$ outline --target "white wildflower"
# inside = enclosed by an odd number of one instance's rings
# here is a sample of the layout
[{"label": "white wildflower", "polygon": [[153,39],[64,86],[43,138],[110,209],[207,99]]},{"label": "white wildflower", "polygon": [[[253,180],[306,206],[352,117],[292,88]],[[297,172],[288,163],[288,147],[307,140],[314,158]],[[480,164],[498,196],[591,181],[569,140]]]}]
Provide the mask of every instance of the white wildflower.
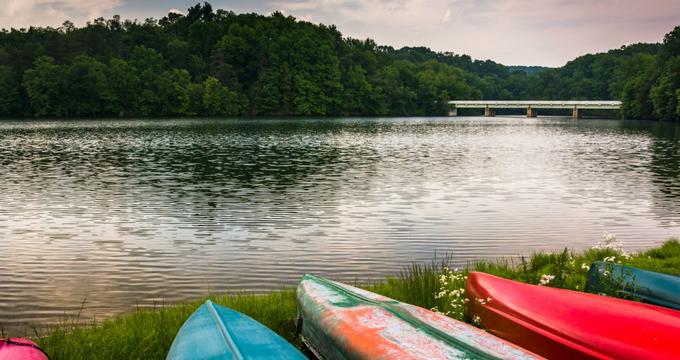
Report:
[{"label": "white wildflower", "polygon": [[480,325],[481,323],[481,318],[477,315],[475,315],[472,319],[472,323],[476,325]]},{"label": "white wildflower", "polygon": [[542,275],[538,285],[546,285],[550,283],[551,281],[555,279],[555,276],[553,275],[549,275],[543,274],[545,275]]},{"label": "white wildflower", "polygon": [[581,265],[581,269],[588,270],[589,270],[590,266],[586,263],[582,263]]}]

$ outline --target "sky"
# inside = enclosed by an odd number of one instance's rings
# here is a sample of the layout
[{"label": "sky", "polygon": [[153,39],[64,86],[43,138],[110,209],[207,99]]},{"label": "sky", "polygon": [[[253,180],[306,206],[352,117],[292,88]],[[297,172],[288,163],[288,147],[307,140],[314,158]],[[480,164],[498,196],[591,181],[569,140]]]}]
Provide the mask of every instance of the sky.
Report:
[{"label": "sky", "polygon": [[[477,59],[489,59],[508,65],[526,65],[559,66],[576,57],[588,53],[600,52],[637,42],[660,42],[665,34],[680,24],[680,0],[316,0],[212,0],[213,9],[221,8],[238,12],[254,12],[265,14],[278,10],[302,20],[336,26],[346,36],[363,39],[372,38],[380,45],[390,45],[396,48],[404,46],[426,46],[437,51],[449,51],[460,54],[467,54]],[[166,0],[0,0],[0,28],[36,26],[58,26],[68,19],[79,25],[101,16],[107,18],[117,14],[130,19],[161,18],[171,11],[184,11],[199,1]]]}]

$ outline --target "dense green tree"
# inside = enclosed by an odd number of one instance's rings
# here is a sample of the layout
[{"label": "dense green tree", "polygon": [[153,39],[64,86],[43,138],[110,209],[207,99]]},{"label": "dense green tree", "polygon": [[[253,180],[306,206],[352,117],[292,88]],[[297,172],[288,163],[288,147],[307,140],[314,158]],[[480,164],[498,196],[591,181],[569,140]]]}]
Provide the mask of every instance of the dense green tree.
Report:
[{"label": "dense green tree", "polygon": [[0,65],[0,116],[6,117],[8,116],[15,115],[19,110],[19,100],[18,82],[16,78],[16,75],[9,66]]},{"label": "dense green tree", "polygon": [[664,120],[671,120],[677,117],[677,108],[678,104],[677,91],[680,87],[680,56],[669,58],[665,63],[661,74],[652,88],[650,93],[652,102],[654,107],[654,115],[658,118]]},{"label": "dense green tree", "polygon": [[371,101],[372,87],[366,78],[366,72],[361,65],[355,65],[343,73],[344,95],[343,93],[342,102],[343,114],[360,114],[366,112],[366,109],[370,110],[372,106]]},{"label": "dense green tree", "polygon": [[131,21],[115,16],[110,19],[98,18],[80,28],[68,21],[56,29],[35,27],[0,31],[0,116],[95,116],[288,115],[445,115],[449,99],[621,99],[624,103],[622,115],[631,118],[680,120],[680,26],[667,34],[661,44],[633,44],[603,53],[584,55],[559,68],[507,66],[488,60],[475,60],[467,55],[433,51],[425,47],[406,47],[399,49],[377,45],[374,41],[346,38],[333,26],[317,25],[275,12],[269,16],[214,10],[210,4],[202,3],[189,8],[186,15],[171,13],[159,20]]},{"label": "dense green tree", "polygon": [[191,77],[188,71],[181,69],[173,69],[164,72],[154,81],[154,86],[160,108],[156,113],[161,116],[174,115],[195,115],[190,113],[191,87]]},{"label": "dense green tree", "polygon": [[95,116],[104,114],[106,109],[103,101],[106,97],[108,81],[107,80],[107,67],[100,62],[86,55],[82,55],[75,58],[72,64],[65,67],[65,73],[63,86],[64,90],[65,101],[64,105],[69,116]]},{"label": "dense green tree", "polygon": [[202,100],[206,115],[213,116],[231,116],[240,114],[242,107],[241,100],[238,93],[230,90],[225,86],[220,83],[218,79],[209,76],[203,83],[203,98]]},{"label": "dense green tree", "polygon": [[110,62],[107,72],[108,85],[107,90],[103,96],[107,105],[106,111],[110,114],[121,117],[135,115],[137,114],[136,109],[138,102],[138,91],[141,87],[141,83],[138,75],[136,69],[123,59],[113,58]]},{"label": "dense green tree", "polygon": [[53,58],[42,56],[36,59],[33,68],[28,70],[24,73],[24,87],[30,100],[33,113],[37,116],[69,116],[66,106],[69,100],[65,96],[65,80],[66,72],[64,66],[55,64]]}]

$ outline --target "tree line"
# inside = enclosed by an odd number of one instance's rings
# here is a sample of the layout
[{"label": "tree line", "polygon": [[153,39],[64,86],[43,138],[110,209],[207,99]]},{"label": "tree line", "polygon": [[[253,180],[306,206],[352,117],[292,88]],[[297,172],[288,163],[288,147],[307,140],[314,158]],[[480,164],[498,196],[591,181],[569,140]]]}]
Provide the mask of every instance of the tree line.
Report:
[{"label": "tree line", "polygon": [[508,67],[489,60],[474,60],[466,55],[434,52],[425,47],[407,47],[399,49],[378,45],[374,41],[346,38],[333,26],[317,25],[275,12],[271,15],[239,14],[224,10],[214,10],[208,2],[190,7],[185,15],[171,13],[159,20],[137,21],[99,18],[79,28],[68,22],[57,28],[35,27],[0,31],[0,117],[104,117],[286,115],[438,115],[447,113],[447,100],[460,99],[620,99],[624,101],[623,115],[632,118],[680,120],[680,26],[668,34],[662,44],[635,44],[604,53],[580,57],[560,68]]}]

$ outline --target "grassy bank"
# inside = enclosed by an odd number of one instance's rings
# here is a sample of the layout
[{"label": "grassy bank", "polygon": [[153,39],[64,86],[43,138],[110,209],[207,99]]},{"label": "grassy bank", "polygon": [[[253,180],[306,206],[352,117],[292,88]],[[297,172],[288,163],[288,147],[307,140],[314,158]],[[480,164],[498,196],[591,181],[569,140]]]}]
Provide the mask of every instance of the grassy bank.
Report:
[{"label": "grassy bank", "polygon": [[[39,344],[55,359],[164,359],[177,331],[190,314],[202,303],[203,299],[195,302],[149,310],[142,310],[110,319],[91,327],[81,327],[65,324],[50,330],[48,335],[39,339]],[[597,248],[578,253],[567,251],[552,254],[540,253],[524,259],[520,258],[472,264],[471,268],[508,278],[536,284],[550,278],[545,285],[578,290],[584,289],[586,270],[584,264],[588,265],[593,261],[607,258],[611,261],[625,263],[644,269],[680,275],[680,241],[670,240],[661,246],[644,252],[628,255],[611,241],[606,241]],[[454,273],[445,269],[446,261],[423,265],[414,265],[382,283],[364,286],[364,288],[398,300],[429,308],[437,307],[441,311],[449,311],[456,317],[462,317],[451,308],[452,299],[445,296],[436,296],[443,287],[452,286],[448,281],[453,278],[463,281],[466,270],[455,272],[461,276],[441,276]],[[213,301],[249,315],[275,331],[295,345],[302,345],[294,333],[296,312],[294,288],[264,295],[238,295],[210,297]]]}]

